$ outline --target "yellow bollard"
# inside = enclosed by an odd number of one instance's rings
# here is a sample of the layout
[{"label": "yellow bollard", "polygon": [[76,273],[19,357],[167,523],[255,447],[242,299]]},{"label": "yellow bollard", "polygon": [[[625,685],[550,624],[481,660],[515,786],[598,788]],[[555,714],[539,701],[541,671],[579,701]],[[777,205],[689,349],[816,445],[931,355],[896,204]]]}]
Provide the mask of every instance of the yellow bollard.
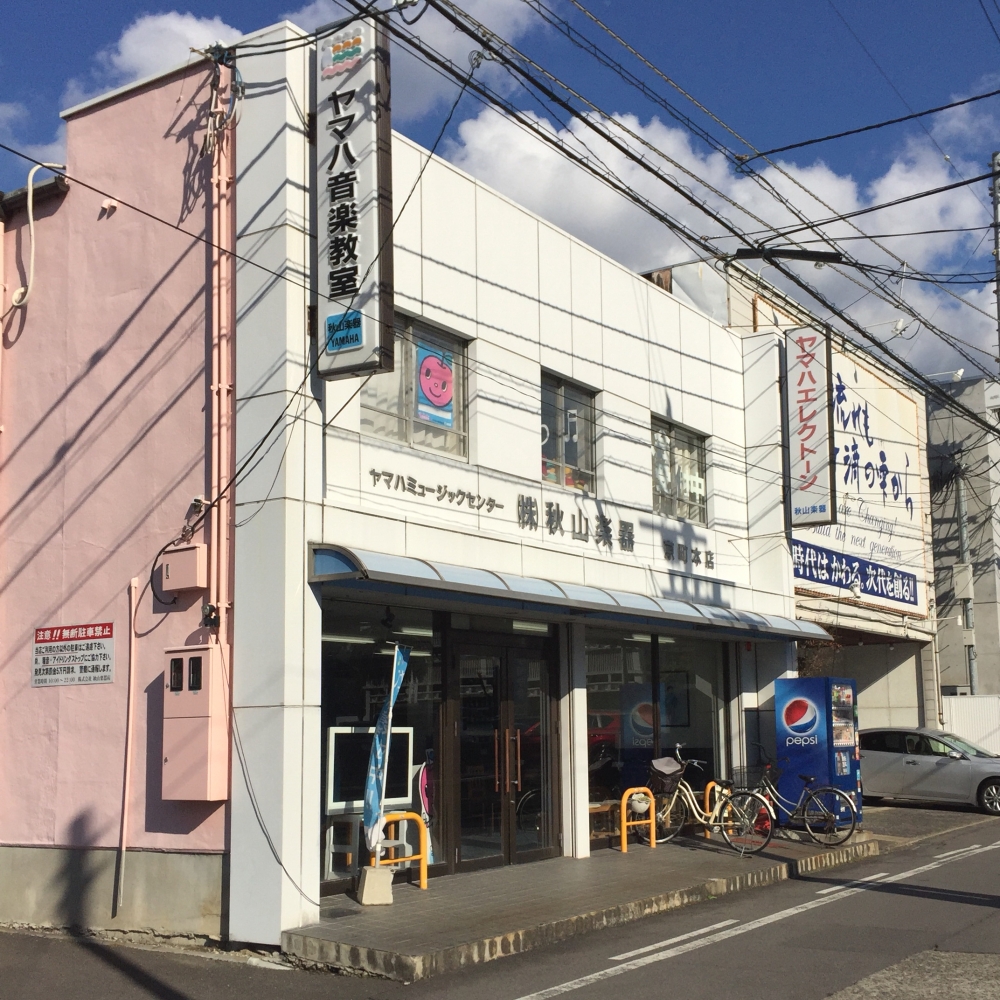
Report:
[{"label": "yellow bollard", "polygon": [[402,820],[414,822],[418,825],[420,849],[419,854],[410,855],[403,858],[378,858],[374,852],[371,856],[371,863],[373,867],[381,865],[391,865],[404,861],[420,861],[419,885],[421,889],[427,889],[428,830],[425,823],[420,815],[414,812],[405,811],[386,814],[383,821],[385,825],[396,824]]},{"label": "yellow bollard", "polygon": [[[709,816],[711,812],[711,794],[717,787],[716,781],[709,781],[706,785],[704,793],[704,812]],[[711,831],[710,827],[706,825],[704,832],[704,837],[709,840],[711,836]]]},{"label": "yellow bollard", "polygon": [[[650,828],[650,848],[656,848],[655,827],[655,799],[650,789],[643,787],[634,787],[626,790],[621,799],[620,832],[622,853],[627,853],[628,849],[627,842],[628,828],[636,826],[641,826],[648,823]],[[632,795],[637,793],[644,793],[649,801],[649,819],[627,820],[628,801]]]}]

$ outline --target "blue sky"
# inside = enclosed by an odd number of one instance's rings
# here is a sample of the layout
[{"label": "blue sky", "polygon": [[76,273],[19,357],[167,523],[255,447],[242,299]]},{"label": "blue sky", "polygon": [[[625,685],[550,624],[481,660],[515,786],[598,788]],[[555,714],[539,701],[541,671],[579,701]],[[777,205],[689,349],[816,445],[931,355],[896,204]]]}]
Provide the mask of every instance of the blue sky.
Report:
[{"label": "blue sky", "polygon": [[[585,0],[586,5],[725,122],[763,149],[904,114],[1000,86],[1000,45],[977,0],[827,0],[718,0],[711,4],[674,0]],[[74,4],[10,5],[0,46],[0,140],[48,157],[60,151],[58,110],[75,100],[183,60],[188,46],[255,30],[287,15],[309,29],[338,15],[336,0],[319,0],[307,5],[247,0],[235,6],[203,1],[179,6],[140,3]],[[460,106],[442,151],[460,165],[636,269],[691,256],[676,238],[468,97]],[[985,172],[992,148],[1000,148],[1000,97],[925,121],[931,137],[915,122],[783,155],[782,165],[810,191],[844,211]],[[736,174],[647,100],[544,25],[525,0],[462,0],[462,5],[609,112],[631,116],[629,127],[731,198],[772,223],[788,220],[757,186]],[[981,226],[990,221],[986,183],[900,209],[866,217],[862,226],[870,233]],[[455,95],[451,86],[400,58],[394,66],[395,79],[407,82],[393,116],[396,128],[429,145]],[[990,235],[982,232],[897,239],[891,243],[911,266],[939,272],[990,268]],[[995,322],[929,286],[906,282],[902,294],[947,330],[985,348],[996,342]],[[725,131],[644,69],[565,0],[544,0],[736,151],[742,149]],[[615,165],[635,186],[705,235],[719,229],[623,163]],[[894,345],[931,372],[954,361],[936,339],[908,328]],[[461,62],[473,46],[428,12],[413,30]],[[869,295],[853,309],[858,318],[889,335],[900,312]],[[844,306],[863,293],[849,281],[810,269],[809,277]],[[0,152],[0,189],[23,185],[26,165]],[[541,109],[488,65],[484,77],[506,88],[513,101],[544,116]],[[992,287],[959,291],[979,309],[992,311]],[[831,215],[798,187],[787,193],[816,218]],[[879,264],[889,260],[878,247],[852,243],[858,256]],[[983,1],[1000,31],[1000,4]],[[715,193],[706,192],[706,200],[723,207]]]}]

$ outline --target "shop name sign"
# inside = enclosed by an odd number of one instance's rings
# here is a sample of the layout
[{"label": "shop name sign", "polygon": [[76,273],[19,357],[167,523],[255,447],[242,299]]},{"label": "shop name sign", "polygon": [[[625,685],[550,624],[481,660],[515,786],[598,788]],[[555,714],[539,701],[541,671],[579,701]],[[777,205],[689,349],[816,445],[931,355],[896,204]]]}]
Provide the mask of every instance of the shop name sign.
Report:
[{"label": "shop name sign", "polygon": [[881,565],[860,557],[835,552],[825,548],[796,540],[792,545],[793,570],[795,578],[847,590],[857,586],[861,597],[871,597],[916,606],[918,602],[917,580],[914,574],[895,568]]},{"label": "shop name sign", "polygon": [[833,440],[831,398],[830,342],[827,336],[808,328],[800,328],[786,332],[786,369],[787,377],[785,398],[790,480],[790,522],[793,527],[835,523],[836,511],[832,454]]},{"label": "shop name sign", "polygon": [[32,656],[32,687],[67,685],[112,683],[114,679],[114,623],[107,622],[68,626],[48,626],[35,629]]},{"label": "shop name sign", "polygon": [[327,380],[393,369],[393,293],[389,78],[389,49],[384,27],[372,18],[360,19],[333,34],[322,35],[317,43],[316,116],[317,171],[316,176],[318,257],[315,278],[318,307],[318,371]]}]

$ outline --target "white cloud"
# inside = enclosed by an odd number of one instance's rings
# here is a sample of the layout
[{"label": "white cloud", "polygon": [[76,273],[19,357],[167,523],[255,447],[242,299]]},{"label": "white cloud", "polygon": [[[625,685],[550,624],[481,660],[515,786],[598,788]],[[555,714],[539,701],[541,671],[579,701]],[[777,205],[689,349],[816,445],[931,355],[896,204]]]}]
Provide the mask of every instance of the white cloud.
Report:
[{"label": "white cloud", "polygon": [[192,48],[202,48],[216,41],[231,42],[241,37],[241,32],[223,21],[220,17],[202,18],[189,14],[173,11],[165,13],[141,15],[123,31],[117,42],[99,51],[94,58],[94,67],[86,77],[69,79],[62,98],[63,107],[68,107],[108,90],[180,65],[190,58]]},{"label": "white cloud", "polygon": [[[445,77],[416,58],[408,47],[393,40],[391,55],[392,91],[393,102],[392,111],[394,123],[412,121],[439,109],[441,105],[454,99],[458,85],[451,77]],[[507,40],[515,43],[531,28],[539,28],[538,18],[522,0],[463,0],[462,6],[470,15]],[[469,70],[469,53],[478,47],[473,41],[434,10],[428,8],[410,30],[436,52],[448,58],[465,72]],[[356,11],[342,0],[314,0],[306,6],[284,16],[309,31]],[[485,62],[476,75],[502,90],[511,86],[509,75]],[[405,11],[409,20],[418,15],[423,8],[420,4]]]},{"label": "white cloud", "polygon": [[[460,167],[631,268],[644,270],[697,257],[675,233],[497,112],[486,110],[459,125],[458,138],[447,150],[448,157]],[[820,159],[805,166],[785,162],[784,168],[816,196],[812,197],[769,166],[761,173],[810,219],[818,220],[949,183],[985,171],[980,153],[969,148],[997,126],[983,132],[985,115],[971,116],[963,110],[963,116],[939,116],[940,143],[947,139],[953,168],[924,136],[903,142],[887,170],[867,185],[835,172]],[[720,154],[698,151],[686,130],[667,126],[655,118],[644,124],[632,116],[620,116],[626,126],[736,203],[732,205],[661,159],[658,165],[744,233],[764,228],[749,215],[757,215],[769,227],[791,227],[800,223],[755,180],[734,172]],[[981,226],[990,222],[985,184],[955,190],[859,218],[856,225],[870,234]],[[565,131],[543,123],[573,147],[603,161],[627,184],[699,235],[722,236],[720,225],[576,121]],[[988,241],[979,247],[984,231],[916,236],[883,241],[906,261],[908,269],[945,272],[991,268]],[[907,280],[903,286],[903,297],[939,326],[990,351],[997,335],[995,321],[966,307],[930,285]],[[896,340],[894,345],[927,372],[969,365],[924,329],[911,341]],[[845,308],[865,291],[830,268],[816,270],[809,264],[796,268],[803,279]],[[850,308],[850,314],[887,339],[897,318],[903,315],[898,306],[869,295]],[[864,263],[899,266],[890,256],[865,240],[844,244]],[[993,313],[992,286],[956,286],[966,300]],[[832,236],[857,235],[846,221],[825,227]],[[789,288],[794,295],[821,315],[823,310],[801,290]],[[651,160],[656,156],[631,138],[628,143]],[[729,252],[742,242],[732,237],[719,245]],[[989,368],[988,358],[973,351],[973,355]],[[899,294],[899,282],[893,281],[890,293]]]},{"label": "white cloud", "polygon": [[[27,125],[30,119],[28,109],[20,102],[0,102],[0,140],[43,162],[65,163],[65,125],[60,122],[52,141],[48,143],[29,143],[19,139],[19,131]],[[4,154],[0,179],[0,188],[20,186],[24,184],[32,163],[9,154]]]}]

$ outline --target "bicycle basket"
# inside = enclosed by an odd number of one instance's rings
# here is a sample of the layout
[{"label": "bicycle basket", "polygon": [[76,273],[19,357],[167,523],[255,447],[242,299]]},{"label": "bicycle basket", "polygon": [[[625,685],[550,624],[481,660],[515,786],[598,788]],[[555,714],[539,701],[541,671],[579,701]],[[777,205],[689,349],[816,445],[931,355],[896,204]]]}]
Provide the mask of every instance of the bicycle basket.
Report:
[{"label": "bicycle basket", "polygon": [[672,757],[665,757],[652,760],[650,764],[648,781],[650,790],[655,794],[663,794],[670,795],[676,790],[684,773],[685,767]]}]

